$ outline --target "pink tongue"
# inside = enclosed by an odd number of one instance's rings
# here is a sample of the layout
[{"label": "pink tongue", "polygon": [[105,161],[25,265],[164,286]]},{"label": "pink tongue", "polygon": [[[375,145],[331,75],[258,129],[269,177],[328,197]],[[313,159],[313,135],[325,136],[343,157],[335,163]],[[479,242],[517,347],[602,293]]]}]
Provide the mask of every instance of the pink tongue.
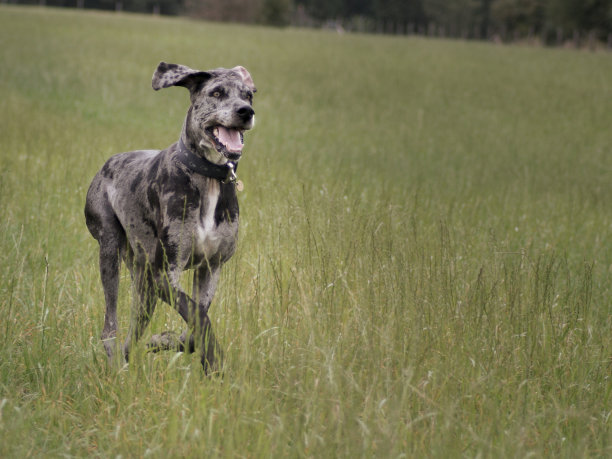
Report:
[{"label": "pink tongue", "polygon": [[243,147],[241,136],[239,131],[234,129],[228,129],[219,125],[218,130],[218,137],[221,143],[231,152],[241,152]]}]

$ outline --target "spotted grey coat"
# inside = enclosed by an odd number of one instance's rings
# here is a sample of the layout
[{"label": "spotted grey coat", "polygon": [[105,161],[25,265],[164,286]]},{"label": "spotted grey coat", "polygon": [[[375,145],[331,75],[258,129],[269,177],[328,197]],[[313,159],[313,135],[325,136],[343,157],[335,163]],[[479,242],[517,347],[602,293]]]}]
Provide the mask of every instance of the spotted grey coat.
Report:
[{"label": "spotted grey coat", "polygon": [[[110,360],[114,356],[117,327],[116,315],[120,264],[124,260],[130,271],[134,288],[134,300],[130,329],[123,348],[126,360],[132,346],[145,330],[159,298],[175,307],[188,325],[188,330],[178,339],[169,333],[153,336],[152,349],[169,348],[199,350],[204,368],[218,369],[221,352],[212,331],[208,311],[218,282],[221,265],[233,255],[236,247],[239,213],[234,172],[242,153],[243,133],[254,126],[252,99],[255,89],[251,76],[243,67],[199,71],[180,65],[162,63],[155,70],[152,86],[155,90],[171,86],[183,86],[189,90],[191,102],[179,140],[164,150],[141,150],[118,154],[110,158],[94,178],[87,194],[85,212],[87,227],[99,244],[99,260],[106,310],[102,339]],[[193,293],[190,297],[179,284],[180,273],[188,269],[194,269]]]}]

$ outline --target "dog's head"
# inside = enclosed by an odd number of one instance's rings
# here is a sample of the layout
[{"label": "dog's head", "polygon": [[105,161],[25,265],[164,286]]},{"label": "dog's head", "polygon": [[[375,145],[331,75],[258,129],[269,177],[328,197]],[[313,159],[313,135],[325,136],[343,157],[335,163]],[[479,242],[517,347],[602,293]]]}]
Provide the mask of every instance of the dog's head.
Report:
[{"label": "dog's head", "polygon": [[216,164],[224,164],[228,161],[238,161],[241,157],[244,139],[242,134],[253,127],[255,122],[255,113],[252,107],[253,95],[256,89],[249,73],[244,67],[238,66],[231,69],[218,69],[206,71],[194,70],[186,66],[161,62],[153,75],[152,86],[156,90],[172,86],[184,86],[190,91],[191,105],[188,112],[183,130],[185,143],[191,149],[203,155],[210,161]]}]

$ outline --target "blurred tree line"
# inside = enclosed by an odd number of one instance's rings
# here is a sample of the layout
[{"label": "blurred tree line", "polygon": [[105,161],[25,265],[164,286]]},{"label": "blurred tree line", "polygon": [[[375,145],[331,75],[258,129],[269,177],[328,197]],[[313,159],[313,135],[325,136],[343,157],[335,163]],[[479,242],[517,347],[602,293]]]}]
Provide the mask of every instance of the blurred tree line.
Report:
[{"label": "blurred tree line", "polygon": [[302,13],[304,20],[312,18],[316,21],[333,21],[344,28],[385,33],[409,34],[414,33],[462,38],[514,40],[537,36],[547,43],[559,43],[582,36],[607,41],[612,40],[612,0],[295,0],[299,20]]},{"label": "blurred tree line", "polygon": [[328,27],[343,30],[380,33],[411,34],[479,39],[493,39],[507,41],[536,37],[549,44],[559,44],[569,40],[573,42],[591,40],[607,41],[612,48],[612,0],[0,0],[4,2],[39,4],[58,6],[117,10],[172,15],[185,15],[209,20],[267,24],[281,26],[287,25]]},{"label": "blurred tree line", "polygon": [[0,0],[1,3],[22,4],[63,7],[97,9],[169,15],[181,15],[215,21],[258,23],[280,26],[285,26],[291,23],[294,6],[293,0]]}]

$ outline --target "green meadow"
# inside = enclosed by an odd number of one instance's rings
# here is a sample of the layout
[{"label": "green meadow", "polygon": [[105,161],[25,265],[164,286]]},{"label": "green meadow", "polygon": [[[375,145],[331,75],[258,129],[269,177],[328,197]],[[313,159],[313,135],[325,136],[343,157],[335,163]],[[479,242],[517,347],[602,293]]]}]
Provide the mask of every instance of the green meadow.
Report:
[{"label": "green meadow", "polygon": [[[182,19],[0,6],[0,457],[381,457],[610,457],[612,452],[612,54],[481,43],[213,24]],[[87,188],[94,174],[112,154],[133,149],[163,149],[177,140],[190,99],[182,87],[152,91],[151,75],[160,60],[202,69],[245,65],[258,87],[254,104],[258,124],[248,135],[238,175],[246,187],[240,194],[241,224],[238,251],[224,269],[210,315],[225,356],[223,377],[204,376],[197,357],[173,352],[147,354],[144,344],[153,333],[184,328],[178,313],[162,302],[128,366],[109,367],[100,339],[105,305],[98,272],[97,245],[85,227],[83,209]],[[122,269],[119,338],[126,336],[131,300],[129,273]]]}]

